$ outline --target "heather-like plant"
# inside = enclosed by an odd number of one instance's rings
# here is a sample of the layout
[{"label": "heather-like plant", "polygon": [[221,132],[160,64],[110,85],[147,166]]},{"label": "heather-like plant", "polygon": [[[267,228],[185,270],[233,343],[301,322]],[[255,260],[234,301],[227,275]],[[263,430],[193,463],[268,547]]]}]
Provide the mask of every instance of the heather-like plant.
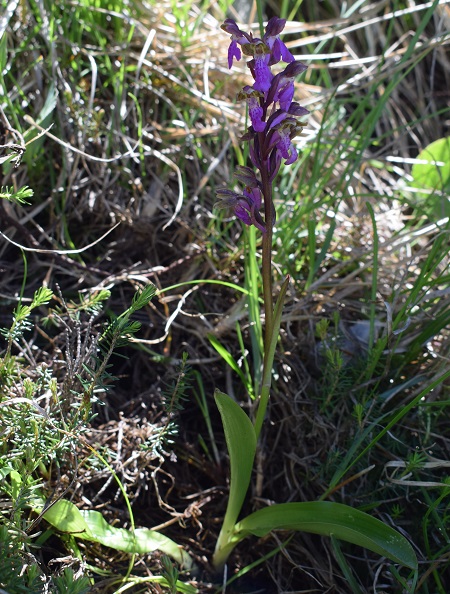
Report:
[{"label": "heather-like plant", "polygon": [[[250,535],[263,536],[275,529],[300,530],[335,537],[367,548],[416,571],[417,562],[413,549],[407,540],[395,530],[369,515],[342,504],[322,501],[277,504],[257,511],[237,522],[250,482],[254,458],[270,395],[273,362],[278,338],[283,305],[290,277],[284,280],[274,306],[272,259],[273,229],[276,219],[273,197],[274,181],[282,165],[292,165],[299,155],[292,139],[302,131],[303,125],[299,119],[307,115],[309,111],[294,101],[294,79],[308,68],[293,56],[279,36],[285,25],[285,20],[273,16],[268,23],[261,39],[241,30],[233,19],[226,19],[221,28],[232,36],[228,56],[229,67],[244,54],[250,58],[247,63],[254,81],[253,85],[245,85],[237,98],[246,101],[251,124],[241,139],[248,144],[251,166],[238,166],[234,176],[241,186],[241,191],[224,188],[217,191],[219,199],[217,206],[231,208],[236,216],[246,225],[254,225],[262,235],[262,277],[265,320],[263,370],[261,384],[252,421],[236,402],[224,393],[216,391],[215,397],[221,416],[230,457],[230,493],[224,521],[216,546],[213,561],[216,570],[222,570],[230,553],[239,542]],[[276,74],[271,69],[282,61],[288,64]]]}]

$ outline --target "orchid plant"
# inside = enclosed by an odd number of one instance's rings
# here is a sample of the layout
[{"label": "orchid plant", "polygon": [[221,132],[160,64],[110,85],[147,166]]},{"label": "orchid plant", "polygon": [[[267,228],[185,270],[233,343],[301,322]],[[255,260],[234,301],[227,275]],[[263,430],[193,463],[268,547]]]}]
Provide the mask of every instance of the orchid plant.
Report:
[{"label": "orchid plant", "polygon": [[[230,492],[226,513],[213,558],[213,565],[217,571],[221,571],[234,547],[249,535],[263,536],[276,529],[299,530],[335,537],[367,548],[413,570],[417,571],[417,558],[408,540],[392,528],[367,514],[343,504],[323,501],[313,502],[281,503],[260,509],[238,522],[238,518],[249,486],[258,440],[266,413],[271,389],[273,363],[279,332],[283,305],[289,281],[285,278],[274,307],[272,260],[273,229],[276,221],[273,193],[274,182],[284,159],[284,165],[290,165],[298,159],[298,153],[293,140],[304,128],[300,119],[308,114],[308,110],[294,100],[294,79],[306,70],[307,66],[295,58],[280,38],[286,20],[274,17],[268,21],[261,39],[241,30],[234,20],[227,18],[221,28],[232,37],[228,52],[228,66],[232,67],[234,59],[240,60],[243,55],[250,58],[248,64],[254,85],[245,85],[237,98],[246,101],[251,124],[241,139],[248,143],[251,166],[237,166],[234,176],[242,189],[238,191],[226,188],[217,190],[219,208],[231,208],[238,219],[246,225],[253,226],[261,233],[262,253],[262,277],[265,320],[262,380],[252,420],[232,398],[216,390],[215,399],[221,415],[230,459]],[[288,64],[275,75],[271,68],[282,61]]]}]

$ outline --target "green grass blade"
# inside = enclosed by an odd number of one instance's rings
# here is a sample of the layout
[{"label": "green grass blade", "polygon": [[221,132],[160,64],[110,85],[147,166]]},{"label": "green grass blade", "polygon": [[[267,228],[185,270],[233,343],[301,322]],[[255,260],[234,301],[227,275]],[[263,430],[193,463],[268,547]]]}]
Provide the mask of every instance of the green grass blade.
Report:
[{"label": "green grass blade", "polygon": [[351,569],[348,564],[342,551],[340,545],[339,540],[332,534],[330,537],[335,557],[353,593],[354,594],[364,594],[360,587]]},{"label": "green grass blade", "polygon": [[[370,442],[359,454],[355,453],[365,438],[385,418],[391,413],[387,413],[375,421],[370,427],[366,428],[362,435],[352,448],[352,452],[347,455],[332,477],[330,484],[326,492],[322,495],[322,499],[326,498],[335,488],[346,472],[351,468],[368,452],[376,445],[385,434],[405,416],[413,408],[420,405],[423,399],[438,386],[450,377],[450,370],[439,376],[428,385],[414,398],[405,406],[404,406],[389,420],[384,428],[380,430],[379,427],[375,436]],[[408,381],[403,387],[409,386]],[[414,378],[410,381],[414,383]]]},{"label": "green grass blade", "polygon": [[365,513],[342,504],[329,502],[281,503],[280,504],[258,510],[238,523],[235,528],[236,537],[239,541],[250,535],[261,537],[276,529],[305,531],[325,536],[333,535],[337,538],[366,548],[382,556],[412,569],[417,569],[417,560],[413,549],[409,542],[399,533],[379,520]]},{"label": "green grass blade", "polygon": [[210,343],[214,348],[231,368],[238,375],[249,394],[252,396],[253,394],[252,382],[246,376],[235,360],[232,355],[222,343],[212,334],[208,334],[208,339]]}]

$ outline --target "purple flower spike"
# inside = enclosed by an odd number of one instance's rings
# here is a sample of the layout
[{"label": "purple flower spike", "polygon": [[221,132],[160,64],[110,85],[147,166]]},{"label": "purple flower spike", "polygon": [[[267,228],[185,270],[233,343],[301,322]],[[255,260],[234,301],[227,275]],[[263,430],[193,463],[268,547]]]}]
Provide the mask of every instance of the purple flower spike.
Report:
[{"label": "purple flower spike", "polygon": [[[301,62],[297,61],[279,37],[287,21],[273,16],[268,22],[262,40],[240,30],[235,21],[227,19],[221,27],[232,36],[228,52],[228,63],[231,68],[234,58],[238,60],[243,56],[249,57],[247,64],[254,80],[252,86],[247,85],[237,94],[237,99],[246,101],[251,124],[239,139],[248,143],[250,166],[237,166],[234,177],[243,189],[241,193],[226,189],[218,190],[219,202],[217,206],[232,209],[236,217],[246,225],[255,225],[263,234],[275,225],[276,217],[271,185],[278,173],[282,162],[289,166],[298,159],[298,151],[291,140],[303,129],[299,119],[310,112],[294,100],[294,79],[308,67]],[[282,60],[287,63],[286,67],[275,76],[270,67]],[[264,218],[260,213],[264,209]]]}]

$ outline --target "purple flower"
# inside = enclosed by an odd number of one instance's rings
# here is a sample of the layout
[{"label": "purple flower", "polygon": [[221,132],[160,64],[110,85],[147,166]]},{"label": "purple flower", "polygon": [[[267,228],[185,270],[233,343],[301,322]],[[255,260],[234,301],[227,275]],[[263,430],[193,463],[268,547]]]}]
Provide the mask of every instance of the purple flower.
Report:
[{"label": "purple flower", "polygon": [[250,44],[243,45],[243,53],[250,56],[250,54],[254,58],[247,63],[255,80],[253,87],[256,90],[264,92],[268,91],[270,87],[273,75],[270,69],[271,50],[265,43],[257,39]]},{"label": "purple flower", "polygon": [[294,94],[294,79],[308,68],[306,65],[299,61],[293,61],[284,70],[276,75],[271,82],[270,88],[266,100],[267,104],[279,101],[281,109],[288,111]]},{"label": "purple flower", "polygon": [[279,35],[284,28],[286,21],[285,19],[280,19],[276,17],[272,17],[267,24],[266,28],[266,32],[263,38],[263,40],[270,49],[272,53],[271,64],[277,64],[281,59],[285,62],[289,63],[294,61],[295,59],[284,43],[279,39]]},{"label": "purple flower", "polygon": [[296,149],[291,140],[290,136],[289,131],[284,128],[280,127],[281,128],[277,131],[278,137],[276,144],[277,149],[281,155],[285,159],[285,164],[289,165],[296,161],[298,157],[298,153]]},{"label": "purple flower", "polygon": [[235,58],[239,61],[241,57],[241,51],[238,46],[238,44],[242,45],[247,44],[252,42],[252,36],[240,30],[235,21],[231,19],[226,19],[221,26],[222,29],[231,35],[231,43],[228,50],[228,65],[231,69],[233,62],[233,58]]},{"label": "purple flower", "polygon": [[246,100],[248,105],[250,118],[254,129],[257,132],[262,132],[265,128],[265,122],[262,120],[264,113],[263,109],[261,105],[260,99],[264,97],[263,93],[262,93],[247,85],[243,89],[237,96],[237,100]]},{"label": "purple flower", "polygon": [[262,203],[261,190],[257,187],[246,187],[241,194],[225,188],[217,190],[216,193],[219,198],[219,202],[214,205],[218,208],[232,208],[236,216],[246,225],[255,225],[263,234],[266,230],[264,222],[259,212]]},{"label": "purple flower", "polygon": [[292,117],[289,117],[273,128],[271,132],[268,150],[274,147],[285,160],[285,164],[289,165],[296,161],[298,154],[296,147],[292,144],[292,139],[303,130],[302,126],[298,123],[296,119]]}]

